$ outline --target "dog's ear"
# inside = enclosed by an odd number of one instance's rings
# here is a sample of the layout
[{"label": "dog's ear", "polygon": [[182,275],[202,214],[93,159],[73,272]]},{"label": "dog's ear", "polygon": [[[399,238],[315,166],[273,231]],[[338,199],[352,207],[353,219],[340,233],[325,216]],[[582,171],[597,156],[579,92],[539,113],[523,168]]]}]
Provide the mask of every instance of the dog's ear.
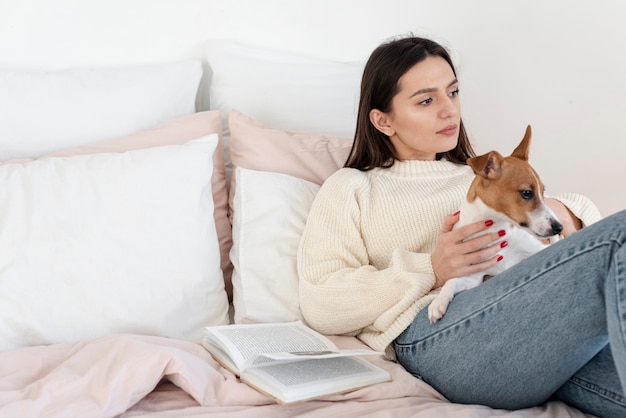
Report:
[{"label": "dog's ear", "polygon": [[504,158],[503,156],[496,151],[491,151],[489,153],[468,159],[467,163],[473,170],[476,174],[488,179],[494,179],[499,177],[501,173],[501,164]]},{"label": "dog's ear", "polygon": [[528,161],[529,153],[529,149],[531,140],[532,132],[531,127],[529,124],[526,129],[525,135],[520,143],[515,149],[511,155],[513,157],[526,161]]}]

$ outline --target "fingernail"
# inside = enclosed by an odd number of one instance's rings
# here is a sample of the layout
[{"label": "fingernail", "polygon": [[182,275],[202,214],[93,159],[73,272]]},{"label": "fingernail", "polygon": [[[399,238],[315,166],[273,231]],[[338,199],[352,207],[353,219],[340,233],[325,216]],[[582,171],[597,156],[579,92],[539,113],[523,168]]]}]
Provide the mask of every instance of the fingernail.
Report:
[{"label": "fingernail", "polygon": [[493,221],[492,220],[488,220],[484,222],[485,226],[489,227],[489,226],[493,225]]},{"label": "fingernail", "polygon": [[503,241],[500,243],[500,247],[503,248],[507,246],[508,244],[508,242],[507,241]]},{"label": "fingernail", "polygon": [[460,214],[460,211],[458,211],[454,213],[453,216],[456,216]]},{"label": "fingernail", "polygon": [[506,235],[506,231],[504,230],[499,230],[498,232],[498,236],[502,237],[502,236]]},{"label": "fingernail", "polygon": [[499,262],[503,260],[503,256],[499,255],[501,256],[498,256],[497,261]]}]

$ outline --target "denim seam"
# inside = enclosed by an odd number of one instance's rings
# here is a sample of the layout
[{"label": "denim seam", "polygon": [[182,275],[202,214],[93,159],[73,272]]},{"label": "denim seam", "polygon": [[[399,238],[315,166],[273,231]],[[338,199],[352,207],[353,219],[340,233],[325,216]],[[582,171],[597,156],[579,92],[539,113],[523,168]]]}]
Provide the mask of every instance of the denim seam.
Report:
[{"label": "denim seam", "polygon": [[440,329],[428,336],[417,341],[413,341],[408,343],[395,343],[400,347],[405,346],[407,347],[421,345],[430,341],[431,339],[436,338],[444,333],[448,332],[465,323],[470,319],[475,318],[489,310],[512,293],[537,280],[540,276],[557,267],[561,264],[581,254],[586,253],[599,247],[606,245],[610,245],[611,242],[617,242],[620,246],[622,240],[617,237],[609,236],[607,239],[599,242],[585,243],[585,246],[576,251],[571,251],[564,257],[555,262],[551,265],[544,268],[537,272],[528,276],[524,279],[522,279],[520,284],[512,288],[507,292],[483,307],[480,311],[474,312],[468,316],[464,317],[444,328]]},{"label": "denim seam", "polygon": [[611,401],[622,406],[626,406],[626,398],[622,395],[606,389],[599,386],[579,377],[575,376],[569,379],[571,383],[583,390],[593,393],[603,398]]},{"label": "denim seam", "polygon": [[622,305],[623,301],[620,295],[620,289],[624,284],[617,279],[623,275],[621,264],[615,255],[613,261],[615,268],[616,279],[615,282],[615,294],[618,301],[617,305],[618,317],[619,324],[621,337],[623,346],[626,346],[626,336],[624,328],[626,324],[624,322],[626,315],[623,310]]}]

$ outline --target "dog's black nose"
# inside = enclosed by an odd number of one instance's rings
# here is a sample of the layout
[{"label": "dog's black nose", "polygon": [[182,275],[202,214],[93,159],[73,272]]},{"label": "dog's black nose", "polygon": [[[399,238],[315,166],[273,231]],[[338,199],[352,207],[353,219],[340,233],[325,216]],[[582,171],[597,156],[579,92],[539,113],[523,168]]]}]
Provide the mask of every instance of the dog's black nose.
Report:
[{"label": "dog's black nose", "polygon": [[551,223],[551,226],[553,234],[556,235],[561,233],[563,229],[563,227],[561,223],[555,220],[554,219]]}]

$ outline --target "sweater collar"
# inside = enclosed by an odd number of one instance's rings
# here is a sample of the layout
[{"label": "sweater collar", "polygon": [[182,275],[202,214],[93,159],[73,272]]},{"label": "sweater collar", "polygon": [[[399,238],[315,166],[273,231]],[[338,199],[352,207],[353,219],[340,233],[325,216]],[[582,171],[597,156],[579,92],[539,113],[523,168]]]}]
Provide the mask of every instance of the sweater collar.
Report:
[{"label": "sweater collar", "polygon": [[385,171],[390,174],[409,177],[414,176],[437,175],[448,175],[460,172],[461,171],[472,170],[466,165],[458,164],[445,160],[404,160],[402,161],[396,161],[392,167],[388,168],[378,168],[377,170]]}]

